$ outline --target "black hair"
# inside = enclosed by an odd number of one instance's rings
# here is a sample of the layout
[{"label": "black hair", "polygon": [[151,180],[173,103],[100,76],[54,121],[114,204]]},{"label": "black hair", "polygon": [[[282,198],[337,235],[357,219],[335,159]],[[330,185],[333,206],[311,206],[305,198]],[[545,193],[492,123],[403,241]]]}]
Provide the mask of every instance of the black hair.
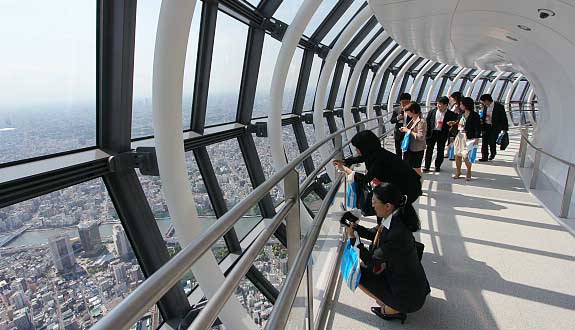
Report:
[{"label": "black hair", "polygon": [[447,105],[449,104],[449,98],[445,96],[442,96],[437,99],[438,104],[439,103],[441,103]]},{"label": "black hair", "polygon": [[474,100],[470,97],[464,97],[461,101],[461,103],[465,108],[466,109],[470,111],[475,111],[475,104]]},{"label": "black hair", "polygon": [[416,102],[415,101],[411,101],[407,107],[406,106],[405,111],[408,111],[416,115],[421,114],[421,109],[420,105]]},{"label": "black hair", "polygon": [[359,132],[352,138],[351,143],[356,148],[361,152],[362,156],[366,156],[374,152],[381,150],[381,142],[379,138],[370,130],[365,130],[360,132]]},{"label": "black hair", "polygon": [[489,94],[484,94],[480,96],[480,101],[484,101],[493,102],[493,99],[491,95]]},{"label": "black hair", "polygon": [[411,101],[411,94],[407,93],[401,93],[399,97],[399,101],[405,100],[407,101]]},{"label": "black hair", "polygon": [[457,91],[455,92],[454,92],[449,96],[452,98],[456,101],[458,105],[461,103],[463,97],[461,92]]},{"label": "black hair", "polygon": [[407,195],[402,195],[400,189],[394,184],[386,182],[382,182],[373,188],[373,194],[380,202],[393,204],[394,208],[399,210],[400,217],[402,221],[410,231],[416,232],[421,229],[419,217],[412,205],[407,203]]}]

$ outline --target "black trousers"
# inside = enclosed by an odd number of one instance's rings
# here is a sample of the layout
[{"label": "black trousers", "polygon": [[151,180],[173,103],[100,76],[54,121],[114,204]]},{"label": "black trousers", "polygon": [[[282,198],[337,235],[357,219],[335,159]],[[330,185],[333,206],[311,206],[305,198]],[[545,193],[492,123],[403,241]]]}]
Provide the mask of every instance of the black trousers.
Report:
[{"label": "black trousers", "polygon": [[490,155],[495,158],[497,146],[496,143],[499,132],[494,129],[492,125],[484,125],[482,135],[482,146],[481,150],[482,154],[482,159],[488,159]]},{"label": "black trousers", "polygon": [[402,151],[401,146],[405,133],[395,130],[394,132],[395,152],[398,156],[402,157]]},{"label": "black trousers", "polygon": [[427,144],[425,158],[425,168],[429,169],[431,165],[435,145],[437,145],[437,153],[435,163],[435,168],[438,169],[440,168],[443,162],[445,153],[445,148],[448,136],[447,134],[440,132],[442,131],[433,130],[430,138],[426,140]]}]

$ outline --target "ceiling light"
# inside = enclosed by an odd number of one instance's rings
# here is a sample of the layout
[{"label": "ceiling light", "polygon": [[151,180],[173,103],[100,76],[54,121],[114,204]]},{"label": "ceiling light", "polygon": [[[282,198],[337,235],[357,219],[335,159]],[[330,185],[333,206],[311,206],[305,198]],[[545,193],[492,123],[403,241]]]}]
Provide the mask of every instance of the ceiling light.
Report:
[{"label": "ceiling light", "polygon": [[506,38],[513,41],[519,41],[518,39],[512,36],[508,35],[506,35]]},{"label": "ceiling light", "polygon": [[549,9],[541,8],[539,9],[538,10],[539,16],[541,19],[545,19],[549,17],[555,16],[556,15],[554,11],[553,11]]},{"label": "ceiling light", "polygon": [[529,27],[524,25],[517,25],[517,27],[525,31],[531,31],[533,30]]}]

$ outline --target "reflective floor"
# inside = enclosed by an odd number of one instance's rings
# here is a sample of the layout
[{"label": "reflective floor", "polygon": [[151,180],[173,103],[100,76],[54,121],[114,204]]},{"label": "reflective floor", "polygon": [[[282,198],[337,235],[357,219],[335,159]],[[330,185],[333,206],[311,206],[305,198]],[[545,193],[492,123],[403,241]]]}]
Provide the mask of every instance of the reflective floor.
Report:
[{"label": "reflective floor", "polygon": [[335,306],[328,318],[327,329],[567,329],[575,327],[575,282],[572,276],[575,272],[575,238],[550,215],[526,189],[517,173],[513,160],[518,148],[518,141],[512,138],[512,144],[492,162],[474,164],[474,181],[452,180],[454,163],[447,161],[444,165],[444,171],[438,174],[432,173],[425,176],[424,195],[420,200],[420,215],[422,223],[420,238],[426,247],[423,262],[432,290],[424,307],[419,311],[409,315],[405,324],[383,321],[369,311],[376,304],[359,290],[353,293],[344,286],[337,286]]}]

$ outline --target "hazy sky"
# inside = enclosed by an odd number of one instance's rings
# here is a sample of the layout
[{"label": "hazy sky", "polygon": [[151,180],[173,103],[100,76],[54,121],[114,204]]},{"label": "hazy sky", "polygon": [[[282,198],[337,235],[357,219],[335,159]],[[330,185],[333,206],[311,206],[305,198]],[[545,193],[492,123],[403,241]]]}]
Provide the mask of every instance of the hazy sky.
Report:
[{"label": "hazy sky", "polygon": [[[2,45],[0,56],[0,109],[30,105],[53,104],[74,104],[95,102],[96,80],[96,0],[59,0],[55,1],[37,0],[0,0],[0,38]],[[210,85],[210,94],[238,92],[241,75],[248,27],[232,18],[219,12]],[[151,97],[152,65],[158,16],[161,0],[139,0],[137,14],[134,84],[134,98]],[[197,2],[188,47],[185,77],[184,94],[192,94],[199,28],[201,0]],[[265,54],[272,54],[263,58],[258,92],[262,92],[261,86],[269,86],[277,53],[281,44],[267,37]],[[303,0],[286,0],[278,10],[276,17],[290,23]],[[316,27],[337,1],[325,0],[311,22],[309,32]],[[289,79],[297,78],[300,61],[293,61]]]}]

